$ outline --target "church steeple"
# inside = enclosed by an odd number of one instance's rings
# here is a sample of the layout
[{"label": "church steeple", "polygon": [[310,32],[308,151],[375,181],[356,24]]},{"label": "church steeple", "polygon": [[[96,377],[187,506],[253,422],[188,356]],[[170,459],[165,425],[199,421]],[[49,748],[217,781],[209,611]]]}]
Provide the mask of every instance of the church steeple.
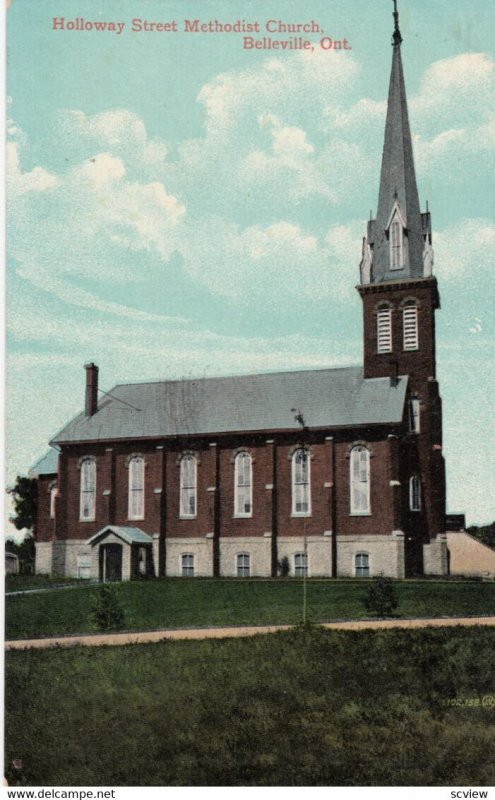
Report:
[{"label": "church steeple", "polygon": [[421,214],[414,166],[413,153],[401,56],[402,37],[400,33],[397,6],[394,0],[394,29],[392,37],[393,49],[379,193],[377,216],[368,222],[368,232],[366,244],[369,248],[367,263],[361,262],[361,283],[374,283],[393,280],[420,278],[431,273],[431,234],[429,213]]}]

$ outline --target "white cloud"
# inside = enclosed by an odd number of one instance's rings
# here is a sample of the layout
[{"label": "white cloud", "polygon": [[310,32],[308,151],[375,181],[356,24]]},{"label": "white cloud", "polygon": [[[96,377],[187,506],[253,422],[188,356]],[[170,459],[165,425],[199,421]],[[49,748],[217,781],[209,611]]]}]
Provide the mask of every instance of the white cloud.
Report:
[{"label": "white cloud", "polygon": [[442,231],[438,232],[434,235],[435,263],[435,271],[442,277],[446,279],[462,279],[467,274],[473,276],[477,273],[485,273],[492,270],[495,259],[495,225],[491,220],[483,219],[462,219]]},{"label": "white cloud", "polygon": [[[361,223],[355,222],[350,225],[332,227],[323,241],[290,222],[282,220],[265,227],[257,225],[244,228],[218,217],[214,217],[184,229],[181,247],[185,269],[200,283],[216,296],[235,300],[240,305],[247,306],[255,304],[259,307],[276,307],[285,302],[295,303],[300,300],[350,296],[357,268]],[[209,269],[204,269],[205,262],[213,266]],[[352,261],[353,249],[355,253],[355,268]]]},{"label": "white cloud", "polygon": [[327,132],[340,131],[345,131],[347,135],[356,136],[362,136],[363,129],[367,129],[378,126],[383,130],[385,121],[387,106],[386,100],[378,101],[367,98],[363,98],[349,107],[336,104],[327,105],[323,112],[326,123],[325,128]]},{"label": "white cloud", "polygon": [[410,104],[417,134],[416,149],[420,166],[439,172],[445,170],[448,163],[458,162],[458,170],[449,169],[450,177],[454,175],[466,177],[473,166],[466,159],[479,157],[480,151],[495,150],[495,115],[493,101],[495,90],[495,62],[487,53],[464,53],[432,64],[423,76],[417,95],[411,99]]},{"label": "white cloud", "polygon": [[[335,104],[343,104],[360,68],[351,54],[343,58],[334,53],[314,52],[278,58],[270,58],[250,69],[218,75],[202,87],[197,98],[205,109],[205,137],[186,141],[179,146],[177,163],[166,163],[164,170],[173,192],[185,191],[192,197],[191,202],[205,207],[210,203],[209,211],[227,215],[242,195],[245,208],[257,209],[269,199],[275,215],[281,216],[290,204],[314,197],[336,202],[342,188],[340,176],[345,174],[347,187],[353,164],[345,159],[346,151],[341,146],[347,137],[347,131],[329,137],[323,112],[330,96]],[[326,161],[328,148],[341,149],[344,157],[338,161]],[[356,143],[353,155],[362,163],[361,143]]]},{"label": "white cloud", "polygon": [[16,196],[30,193],[31,192],[42,192],[53,188],[58,185],[58,178],[47,171],[40,167],[36,167],[29,172],[22,173],[20,168],[19,151],[19,145],[14,140],[6,143],[6,181],[9,198],[9,202],[13,202]]},{"label": "white cloud", "polygon": [[[441,114],[445,107],[453,108],[458,112],[465,113],[464,102],[476,107],[478,113],[484,109],[479,107],[483,100],[489,101],[493,99],[492,91],[495,74],[495,65],[491,57],[485,53],[465,53],[435,62],[424,72],[418,93],[412,102],[416,109],[424,115],[427,111]],[[491,103],[488,101],[486,108],[490,108]]]},{"label": "white cloud", "polygon": [[156,169],[161,166],[167,155],[167,144],[160,138],[149,138],[143,121],[134,113],[126,109],[111,109],[89,117],[79,110],[71,110],[63,112],[61,116],[61,127],[67,139],[75,137],[108,148],[111,152],[120,156],[128,163],[149,167]]},{"label": "white cloud", "polygon": [[[11,200],[9,211],[10,233],[10,255],[18,264],[23,277],[38,282],[43,271],[57,285],[57,276],[68,275],[121,283],[139,281],[143,273],[135,266],[135,253],[146,252],[154,256],[158,265],[166,263],[175,248],[175,229],[185,214],[185,207],[179,199],[168,192],[161,181],[145,182],[129,179],[123,159],[108,151],[94,153],[92,157],[58,175],[52,175],[39,167],[25,174],[20,169],[17,143],[10,143],[9,154],[11,198],[17,197],[16,201]],[[82,299],[85,292],[74,293]]]},{"label": "white cloud", "polygon": [[320,107],[329,95],[342,96],[353,81],[359,69],[356,61],[351,57],[342,58],[337,54],[314,51],[310,53],[302,52],[284,59],[269,58],[252,69],[221,74],[203,86],[197,98],[205,106],[207,135],[224,137],[231,127],[238,125],[239,115],[267,113],[277,114],[282,110],[288,111],[307,110],[313,103]]}]

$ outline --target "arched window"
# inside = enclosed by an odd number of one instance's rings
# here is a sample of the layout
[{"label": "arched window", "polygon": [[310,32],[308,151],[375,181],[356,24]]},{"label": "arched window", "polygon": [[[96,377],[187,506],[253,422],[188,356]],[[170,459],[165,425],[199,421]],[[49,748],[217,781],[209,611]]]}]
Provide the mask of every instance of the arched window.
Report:
[{"label": "arched window", "polygon": [[189,553],[181,554],[181,572],[182,576],[187,577],[194,577],[194,555]]},{"label": "arched window", "polygon": [[369,555],[366,553],[357,553],[355,556],[355,573],[356,577],[369,577]]},{"label": "arched window", "polygon": [[390,266],[391,270],[403,269],[403,229],[400,220],[396,218],[391,222],[389,235],[390,241]]},{"label": "arched window", "polygon": [[421,511],[421,483],[419,475],[414,475],[410,478],[409,487],[410,491],[409,495],[410,505],[410,510],[415,511]]},{"label": "arched window", "polygon": [[416,350],[419,348],[418,315],[418,307],[413,301],[403,306],[403,349],[407,351]]},{"label": "arched window", "polygon": [[138,455],[130,459],[129,464],[128,510],[128,518],[135,520],[144,519],[144,459]]},{"label": "arched window", "polygon": [[55,519],[56,513],[56,504],[57,490],[57,486],[56,482],[50,483],[49,493],[50,497],[49,498],[49,513],[50,519]]},{"label": "arched window", "polygon": [[292,513],[296,516],[309,516],[311,512],[310,473],[310,457],[309,452],[301,448],[294,452],[292,459]]},{"label": "arched window", "polygon": [[94,521],[96,508],[96,462],[94,458],[86,458],[81,462],[80,469],[81,473],[80,482],[80,521]]},{"label": "arched window", "polygon": [[361,445],[357,445],[351,450],[350,459],[350,510],[351,514],[366,514],[370,513],[370,482],[369,453],[368,449]]},{"label": "arched window", "polygon": [[377,353],[385,353],[392,352],[392,309],[388,306],[383,305],[378,308],[377,315]]},{"label": "arched window", "polygon": [[237,577],[249,577],[250,573],[250,555],[247,553],[238,553],[236,560],[236,567]]},{"label": "arched window", "polygon": [[196,458],[192,455],[184,455],[181,460],[180,465],[180,516],[187,518],[196,517],[196,496],[197,474],[197,467]]},{"label": "arched window", "polygon": [[294,554],[294,573],[296,577],[304,577],[308,575],[308,562],[307,553],[302,552]]},{"label": "arched window", "polygon": [[250,455],[247,451],[242,451],[237,454],[235,458],[235,468],[234,472],[235,488],[235,495],[234,512],[236,516],[240,516],[247,517],[252,515],[252,460]]},{"label": "arched window", "polygon": [[418,398],[411,398],[409,405],[409,429],[410,433],[420,433],[420,402]]}]

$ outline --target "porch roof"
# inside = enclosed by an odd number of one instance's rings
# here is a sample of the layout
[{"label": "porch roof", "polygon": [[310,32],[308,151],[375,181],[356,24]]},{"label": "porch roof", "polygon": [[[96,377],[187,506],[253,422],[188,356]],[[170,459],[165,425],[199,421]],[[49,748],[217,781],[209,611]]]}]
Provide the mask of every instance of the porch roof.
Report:
[{"label": "porch roof", "polygon": [[86,544],[94,544],[108,533],[112,533],[123,540],[126,543],[130,545],[135,544],[152,544],[152,537],[139,528],[135,527],[111,525],[106,525],[97,533],[87,540]]}]

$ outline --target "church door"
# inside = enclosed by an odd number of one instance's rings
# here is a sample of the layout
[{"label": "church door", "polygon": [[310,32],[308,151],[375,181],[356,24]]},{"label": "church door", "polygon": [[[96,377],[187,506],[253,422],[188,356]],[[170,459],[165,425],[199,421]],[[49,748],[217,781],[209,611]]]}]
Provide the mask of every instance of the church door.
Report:
[{"label": "church door", "polygon": [[100,546],[100,579],[104,581],[122,581],[122,545],[113,543]]}]

